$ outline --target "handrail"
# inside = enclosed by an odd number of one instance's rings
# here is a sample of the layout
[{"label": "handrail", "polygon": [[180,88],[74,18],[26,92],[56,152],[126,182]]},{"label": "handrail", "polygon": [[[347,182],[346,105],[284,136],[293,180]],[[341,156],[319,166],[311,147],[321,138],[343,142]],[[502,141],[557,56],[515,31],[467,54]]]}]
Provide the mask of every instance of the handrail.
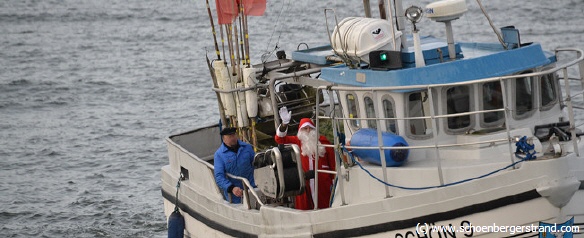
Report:
[{"label": "handrail", "polygon": [[[430,116],[412,117],[405,117],[401,118],[393,117],[392,118],[388,117],[380,118],[358,117],[349,118],[341,117],[335,117],[335,119],[342,120],[409,120],[424,119],[441,118],[456,117],[468,115],[480,114],[494,112],[501,112],[506,110],[504,109],[492,109],[488,110],[480,110],[468,112],[460,113],[456,113],[444,115],[435,115],[434,117]],[[317,116],[321,119],[330,119],[329,117],[323,116]],[[584,90],[583,93],[582,95],[584,95]]]},{"label": "handrail", "polygon": [[[432,101],[436,99],[430,95],[433,88],[479,84],[490,82],[499,82],[501,85],[503,104],[502,108],[496,109],[484,110],[472,109],[467,112],[460,113],[446,114],[434,111],[434,106],[430,106],[430,111],[430,115],[419,117],[405,117],[383,118],[379,116],[380,110],[378,103],[374,99],[374,107],[377,118],[362,117],[356,118],[347,118],[342,115],[338,117],[331,112],[331,116],[326,116],[317,115],[316,120],[317,126],[320,119],[331,119],[334,126],[339,122],[342,124],[348,121],[371,120],[375,120],[377,125],[378,138],[382,130],[380,122],[383,120],[397,120],[406,121],[418,119],[432,119],[432,124],[434,145],[393,147],[380,145],[381,146],[353,146],[343,145],[344,148],[351,149],[363,149],[380,150],[380,157],[384,156],[383,150],[392,149],[428,149],[435,148],[437,155],[440,184],[445,184],[441,174],[439,148],[479,145],[482,144],[491,144],[501,142],[506,142],[509,146],[512,168],[515,168],[515,163],[514,152],[512,149],[512,143],[515,138],[510,137],[512,129],[509,121],[512,121],[509,96],[509,92],[506,92],[505,82],[509,80],[532,77],[539,77],[553,73],[556,74],[561,71],[563,77],[556,80],[563,81],[565,88],[565,93],[558,95],[558,103],[565,103],[568,109],[570,129],[575,153],[579,154],[577,144],[574,115],[573,110],[582,108],[577,106],[572,105],[572,99],[577,96],[581,96],[583,92],[581,90],[572,96],[569,81],[575,79],[568,76],[568,68],[577,65],[578,67],[579,78],[584,88],[584,54],[582,50],[573,48],[556,49],[556,59],[558,53],[563,51],[576,52],[577,56],[576,59],[561,64],[551,68],[540,71],[513,75],[494,77],[461,82],[440,84],[426,85],[391,86],[377,87],[333,86],[321,86],[317,88],[317,96],[319,91],[327,91],[331,102],[335,101],[334,100],[332,91],[364,91],[373,93],[375,95],[381,91],[420,90],[426,90],[429,94],[430,105],[435,105]],[[464,143],[444,144],[438,143],[438,128],[436,124],[438,119],[480,114],[490,113],[493,112],[504,112],[505,116],[504,120],[505,124],[501,131],[506,132],[506,138],[488,140]],[[339,142],[336,134],[334,134],[335,139],[332,145],[318,145],[325,147],[340,148],[340,144],[345,142]],[[387,178],[385,169],[383,169],[383,180],[387,184]],[[340,183],[340,192],[344,193],[343,183]],[[340,167],[340,159],[337,157],[337,167]],[[342,205],[345,205],[344,196],[342,196]],[[385,160],[383,158],[380,163],[384,164]],[[318,103],[315,110],[319,111]],[[537,106],[533,108],[537,111]],[[337,176],[342,175],[337,172]]]},{"label": "handrail", "polygon": [[[493,140],[488,140],[476,142],[463,143],[447,144],[432,145],[422,146],[410,146],[412,145],[405,146],[401,146],[397,147],[393,146],[353,146],[345,145],[344,147],[348,149],[359,149],[372,150],[382,148],[383,150],[394,149],[421,149],[442,148],[455,147],[468,146],[484,144],[490,144],[500,142],[508,142],[511,140],[505,139],[497,139]],[[336,148],[335,145],[327,145],[323,144],[319,146],[332,148]],[[527,139],[533,138],[532,136]]]},{"label": "handrail", "polygon": [[[568,62],[556,67],[537,72],[527,73],[515,75],[501,76],[460,82],[439,84],[425,85],[392,86],[374,87],[337,86],[329,86],[330,90],[347,91],[390,91],[405,90],[422,89],[439,87],[452,86],[458,86],[481,83],[491,82],[501,80],[507,80],[522,77],[530,77],[543,75],[558,71],[563,68],[567,68],[579,63],[581,64],[584,63],[584,51],[579,49],[573,48],[569,48],[565,49],[559,49],[555,51],[574,51],[581,55],[576,59]],[[326,89],[327,87],[322,86],[318,89]]]},{"label": "handrail", "polygon": [[[167,142],[171,144],[180,150],[188,155],[196,162],[202,164],[208,168],[211,172],[214,172],[214,166],[209,163],[208,162],[201,159],[197,156],[193,154],[175,142],[170,138],[166,138]],[[252,187],[250,183],[246,178],[240,177],[227,173],[227,177],[228,176],[235,179],[240,179],[244,185],[244,192],[247,192],[251,191],[251,194],[255,197],[257,201],[261,206],[265,205],[261,200],[258,195],[255,191],[254,189],[248,189]],[[246,199],[247,209],[251,209],[248,195]],[[215,183],[215,187],[216,185],[219,191],[220,190],[219,188]]]}]

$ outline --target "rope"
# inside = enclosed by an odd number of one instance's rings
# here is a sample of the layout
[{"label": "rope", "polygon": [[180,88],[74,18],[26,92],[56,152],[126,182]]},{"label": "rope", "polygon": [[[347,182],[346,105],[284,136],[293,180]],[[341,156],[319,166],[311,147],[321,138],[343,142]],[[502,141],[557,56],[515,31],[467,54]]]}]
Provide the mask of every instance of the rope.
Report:
[{"label": "rope", "polygon": [[481,2],[481,0],[476,0],[481,10],[487,19],[490,25],[494,32],[497,36],[499,41],[505,50],[506,48],[507,50],[507,46],[504,42],[502,37],[500,33],[495,27],[493,23],[483,6]]},{"label": "rope", "polygon": [[[455,185],[487,177],[494,174],[512,167],[522,162],[535,159],[535,150],[532,154],[523,150],[525,149],[529,149],[528,151],[533,149],[534,145],[529,145],[527,142],[526,135],[516,143],[518,148],[515,154],[520,160],[510,164],[504,167],[482,175],[475,177],[454,182],[442,185],[431,186],[419,187],[408,187],[391,184],[384,181],[375,176],[360,163],[355,159],[353,153],[347,150],[343,144],[341,147],[346,153],[350,155],[352,162],[356,164],[371,177],[383,184],[387,186],[407,190],[421,190],[446,187]],[[527,155],[523,158],[518,155],[520,153],[524,153]],[[521,152],[520,149],[521,146]]]},{"label": "rope", "polygon": [[[287,10],[290,6],[290,1],[287,1],[281,5],[281,7],[280,11],[277,15],[276,21],[274,23],[273,29],[268,41],[266,45],[266,49],[262,55],[260,57],[262,63],[266,63],[269,57],[273,55],[273,53],[279,49],[278,43],[279,44],[282,33],[281,29],[278,29],[280,23],[280,19],[283,15],[285,10]],[[278,33],[277,40],[275,44],[274,49],[270,51],[269,49],[272,43],[272,40],[277,31]],[[283,8],[286,7],[286,9]]]},{"label": "rope", "polygon": [[178,196],[179,194],[179,190],[181,182],[185,178],[183,173],[181,171],[176,187],[175,202],[175,206],[174,211],[177,212],[179,211],[179,206],[178,208],[179,200]]}]

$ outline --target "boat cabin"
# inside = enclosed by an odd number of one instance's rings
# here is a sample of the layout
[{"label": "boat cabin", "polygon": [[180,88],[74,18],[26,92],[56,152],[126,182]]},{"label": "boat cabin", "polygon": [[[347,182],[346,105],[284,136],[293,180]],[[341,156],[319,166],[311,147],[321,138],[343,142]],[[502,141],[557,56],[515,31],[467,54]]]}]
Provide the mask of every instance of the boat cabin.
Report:
[{"label": "boat cabin", "polygon": [[[508,99],[509,121],[510,125],[529,124],[533,121],[553,121],[557,122],[560,118],[553,118],[560,109],[558,97],[559,88],[557,75],[551,73],[540,76],[522,77],[504,82],[493,81],[470,84],[440,86],[414,90],[366,90],[344,91],[340,92],[340,102],[345,110],[343,116],[352,120],[346,124],[345,131],[355,131],[361,128],[367,128],[378,129],[378,123],[382,131],[394,133],[405,137],[411,140],[425,140],[433,137],[434,126],[430,119],[433,110],[435,115],[445,115],[436,126],[439,135],[452,135],[469,134],[490,131],[505,130],[504,93],[506,93]],[[527,75],[533,71],[522,72]],[[503,93],[503,87],[509,90]],[[396,120],[400,118],[410,120]]]}]

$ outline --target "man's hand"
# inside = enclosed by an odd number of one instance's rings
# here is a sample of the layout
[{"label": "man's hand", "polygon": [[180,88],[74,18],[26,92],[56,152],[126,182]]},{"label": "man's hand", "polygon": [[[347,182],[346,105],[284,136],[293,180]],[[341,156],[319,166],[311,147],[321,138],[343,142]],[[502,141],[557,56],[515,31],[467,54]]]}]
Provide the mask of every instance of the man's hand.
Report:
[{"label": "man's hand", "polygon": [[286,106],[285,106],[281,108],[280,107],[279,114],[282,121],[282,124],[289,124],[289,123],[291,119],[291,111],[288,111]]},{"label": "man's hand", "polygon": [[233,194],[238,197],[242,197],[243,195],[243,191],[242,189],[238,187],[234,187],[232,191]]}]

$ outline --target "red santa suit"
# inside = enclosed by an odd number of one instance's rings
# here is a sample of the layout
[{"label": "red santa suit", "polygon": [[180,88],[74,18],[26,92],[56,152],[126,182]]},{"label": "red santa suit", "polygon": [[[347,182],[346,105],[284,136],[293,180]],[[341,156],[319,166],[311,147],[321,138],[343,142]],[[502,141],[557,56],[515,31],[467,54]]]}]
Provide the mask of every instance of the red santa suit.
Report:
[{"label": "red santa suit", "polygon": [[[275,140],[278,144],[297,144],[301,150],[301,157],[302,167],[305,173],[309,170],[315,170],[315,160],[313,156],[302,155],[302,141],[296,136],[287,136],[287,132],[281,132],[278,128],[277,130]],[[320,172],[318,175],[318,208],[328,208],[329,206],[334,175]],[[312,198],[315,185],[315,179],[306,179],[306,188],[304,193],[295,197],[295,209],[306,210],[314,209],[313,198]],[[319,157],[318,170],[326,170],[335,171],[335,160],[334,151],[331,147],[326,147],[324,156]],[[310,126],[311,128],[315,128],[313,122],[308,118],[304,118],[300,121],[299,130],[306,126]],[[324,135],[320,135],[319,140],[321,144],[331,144]]]}]

